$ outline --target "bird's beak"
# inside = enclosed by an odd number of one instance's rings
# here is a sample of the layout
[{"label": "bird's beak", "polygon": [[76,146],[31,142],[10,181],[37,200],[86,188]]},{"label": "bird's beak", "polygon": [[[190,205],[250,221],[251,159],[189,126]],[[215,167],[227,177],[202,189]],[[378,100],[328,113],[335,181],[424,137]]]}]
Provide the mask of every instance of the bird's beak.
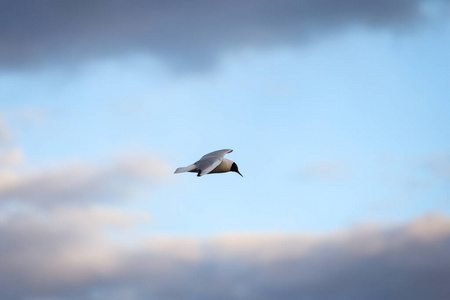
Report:
[{"label": "bird's beak", "polygon": [[239,175],[243,177],[243,175],[238,171],[236,171]]}]

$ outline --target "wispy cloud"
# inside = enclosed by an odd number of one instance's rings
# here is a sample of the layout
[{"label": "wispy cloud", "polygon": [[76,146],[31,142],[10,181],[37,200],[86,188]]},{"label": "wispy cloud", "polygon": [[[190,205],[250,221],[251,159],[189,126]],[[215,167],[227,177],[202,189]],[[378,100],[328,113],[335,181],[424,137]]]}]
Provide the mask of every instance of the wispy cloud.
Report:
[{"label": "wispy cloud", "polygon": [[3,174],[3,179],[0,185],[0,202],[18,201],[23,203],[41,206],[84,205],[88,203],[106,202],[121,199],[129,199],[144,184],[148,190],[148,185],[160,183],[171,173],[168,167],[162,162],[150,156],[117,159],[105,165],[100,165],[84,163],[68,163],[57,167],[31,172],[10,172]]},{"label": "wispy cloud", "polygon": [[[446,202],[449,200],[448,193],[450,186],[450,153],[447,151],[441,151],[407,160],[405,165],[398,164],[398,169],[402,170],[398,176],[401,176],[403,185],[406,187],[409,193],[408,197],[412,199],[421,199],[425,202],[425,199],[437,201],[442,200]],[[429,197],[431,193],[433,196]]]},{"label": "wispy cloud", "polygon": [[4,12],[0,21],[0,33],[3,42],[0,51],[0,64],[14,68],[34,66],[49,62],[56,63],[71,63],[106,55],[143,52],[158,56],[178,67],[200,68],[211,65],[221,53],[229,50],[252,47],[264,48],[279,45],[298,45],[325,33],[333,33],[354,25],[358,25],[373,28],[393,28],[397,26],[426,19],[423,3],[447,3],[447,0],[383,0],[379,1],[351,0],[336,1],[324,0],[243,1],[210,1],[200,0],[185,2],[144,1],[139,0],[127,1],[51,1],[38,2],[30,0],[20,1],[8,0],[0,2],[0,11]]},{"label": "wispy cloud", "polygon": [[133,222],[133,218],[129,218],[118,212],[83,209],[55,210],[44,218],[35,215],[0,218],[0,256],[2,263],[0,267],[0,286],[3,299],[24,299],[43,297],[54,299],[95,299],[99,296],[110,299],[240,299],[293,299],[306,298],[323,300],[338,299],[447,299],[450,295],[447,279],[450,275],[450,219],[439,215],[429,215],[400,226],[362,226],[340,232],[321,235],[283,234],[243,234],[220,236],[208,239],[173,237],[156,237],[132,247],[123,248],[108,237],[101,226]]},{"label": "wispy cloud", "polygon": [[446,152],[442,153],[436,154],[428,158],[423,162],[422,166],[425,171],[429,172],[429,176],[430,175],[436,179],[441,180],[445,180],[450,182],[450,152]]},{"label": "wispy cloud", "polygon": [[345,163],[337,161],[325,160],[314,163],[302,167],[301,172],[302,177],[306,179],[331,181],[338,180],[346,178],[350,175],[350,171],[348,167]]},{"label": "wispy cloud", "polygon": [[5,167],[7,167],[19,164],[23,162],[24,160],[24,156],[20,148],[8,148],[6,149],[0,150],[0,170]]},{"label": "wispy cloud", "polygon": [[5,143],[9,141],[12,136],[9,130],[4,123],[3,119],[0,118],[0,146],[4,145]]}]

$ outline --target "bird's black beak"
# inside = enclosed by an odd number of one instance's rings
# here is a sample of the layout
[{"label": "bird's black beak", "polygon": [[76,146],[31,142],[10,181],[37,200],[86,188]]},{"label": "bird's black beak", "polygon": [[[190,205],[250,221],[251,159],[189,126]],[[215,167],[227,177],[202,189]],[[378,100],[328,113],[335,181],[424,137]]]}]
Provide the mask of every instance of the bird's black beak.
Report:
[{"label": "bird's black beak", "polygon": [[238,173],[242,178],[244,176],[239,172],[236,162],[235,164],[234,161],[231,167],[230,170],[231,171]]}]

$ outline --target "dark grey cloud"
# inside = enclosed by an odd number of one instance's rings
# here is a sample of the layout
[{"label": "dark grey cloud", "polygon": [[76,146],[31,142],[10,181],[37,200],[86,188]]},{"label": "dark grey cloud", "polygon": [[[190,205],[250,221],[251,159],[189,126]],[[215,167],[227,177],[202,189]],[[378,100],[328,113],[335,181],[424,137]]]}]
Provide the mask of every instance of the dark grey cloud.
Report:
[{"label": "dark grey cloud", "polygon": [[107,238],[100,228],[106,224],[120,222],[124,217],[118,212],[78,210],[56,210],[45,218],[32,215],[0,219],[0,291],[4,300],[41,299],[93,299],[131,300],[152,299],[164,300],[191,299],[240,300],[299,299],[332,300],[365,299],[372,300],[450,299],[448,280],[450,273],[450,218],[438,215],[428,215],[404,225],[382,228],[375,226],[359,226],[352,229],[321,236],[294,234],[250,234],[219,236],[209,239],[165,237],[152,238],[137,245],[123,247]]},{"label": "dark grey cloud", "polygon": [[323,34],[335,32],[350,26],[357,25],[374,28],[392,28],[422,20],[425,16],[422,5],[431,2],[446,3],[448,0],[381,0],[377,1],[363,0],[325,0],[237,1],[212,1],[200,0],[188,1],[100,0],[94,1],[44,0],[40,1],[28,0],[1,0],[0,5],[0,66],[14,68],[37,66],[47,63],[74,63],[103,56],[130,53],[147,53],[158,56],[177,67],[201,68],[211,65],[221,53],[234,49],[249,47],[270,47],[282,44],[299,44]]}]

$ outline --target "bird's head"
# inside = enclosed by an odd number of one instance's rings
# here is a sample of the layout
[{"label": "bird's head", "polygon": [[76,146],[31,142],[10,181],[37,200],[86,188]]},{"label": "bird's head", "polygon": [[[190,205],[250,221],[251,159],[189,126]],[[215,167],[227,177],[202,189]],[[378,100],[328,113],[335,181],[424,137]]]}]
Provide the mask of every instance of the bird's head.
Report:
[{"label": "bird's head", "polygon": [[230,170],[231,171],[238,173],[239,175],[243,177],[243,175],[239,172],[237,164],[234,162],[233,163]]}]

